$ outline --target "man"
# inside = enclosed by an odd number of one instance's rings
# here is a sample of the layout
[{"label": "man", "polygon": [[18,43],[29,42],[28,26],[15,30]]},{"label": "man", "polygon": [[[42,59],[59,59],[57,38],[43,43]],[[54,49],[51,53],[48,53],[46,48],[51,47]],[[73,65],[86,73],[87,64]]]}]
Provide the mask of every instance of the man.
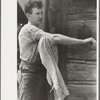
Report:
[{"label": "man", "polygon": [[21,61],[20,65],[21,75],[19,82],[20,98],[20,100],[47,100],[47,91],[46,87],[47,83],[46,78],[46,70],[42,64],[41,61],[37,47],[38,45],[39,40],[43,37],[48,37],[52,38],[53,41],[57,44],[65,45],[76,44],[80,44],[93,43],[94,39],[92,38],[88,38],[83,40],[79,39],[77,39],[69,37],[59,34],[52,34],[45,32],[37,27],[42,23],[43,17],[43,6],[42,1],[37,0],[39,1],[37,1],[29,1],[25,6],[25,13],[27,17],[28,21],[28,23],[23,26],[19,34],[19,38],[20,56]]}]

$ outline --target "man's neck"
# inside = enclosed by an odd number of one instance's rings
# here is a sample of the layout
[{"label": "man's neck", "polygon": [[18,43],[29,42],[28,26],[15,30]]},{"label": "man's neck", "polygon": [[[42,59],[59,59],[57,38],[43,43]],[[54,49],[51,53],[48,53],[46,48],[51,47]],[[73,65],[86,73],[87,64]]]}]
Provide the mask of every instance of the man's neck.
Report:
[{"label": "man's neck", "polygon": [[33,23],[32,24],[29,20],[28,23],[30,25],[35,25],[33,26],[39,27],[39,25],[37,25]]}]

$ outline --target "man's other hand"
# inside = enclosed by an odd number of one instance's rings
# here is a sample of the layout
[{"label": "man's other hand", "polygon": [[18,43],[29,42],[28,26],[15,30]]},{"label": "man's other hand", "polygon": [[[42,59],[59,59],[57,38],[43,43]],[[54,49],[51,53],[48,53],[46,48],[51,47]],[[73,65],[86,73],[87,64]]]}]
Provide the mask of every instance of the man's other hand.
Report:
[{"label": "man's other hand", "polygon": [[86,44],[96,47],[96,41],[93,37],[89,37],[91,38],[84,39],[84,44]]}]

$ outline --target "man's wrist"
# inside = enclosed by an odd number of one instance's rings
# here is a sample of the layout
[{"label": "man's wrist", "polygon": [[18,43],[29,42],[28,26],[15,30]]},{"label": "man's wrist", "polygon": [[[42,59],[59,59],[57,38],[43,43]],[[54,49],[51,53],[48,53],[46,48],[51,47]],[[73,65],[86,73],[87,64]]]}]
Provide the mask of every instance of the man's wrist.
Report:
[{"label": "man's wrist", "polygon": [[81,44],[85,44],[84,38],[83,41],[81,38]]}]

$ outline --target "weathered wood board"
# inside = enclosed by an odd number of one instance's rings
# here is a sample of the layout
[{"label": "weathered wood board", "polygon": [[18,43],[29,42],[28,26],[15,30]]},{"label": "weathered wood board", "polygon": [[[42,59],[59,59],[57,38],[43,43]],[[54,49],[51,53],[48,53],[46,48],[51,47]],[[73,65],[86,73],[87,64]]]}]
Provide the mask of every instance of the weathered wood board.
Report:
[{"label": "weathered wood board", "polygon": [[82,14],[87,13],[96,13],[96,0],[67,0],[69,1],[68,6],[69,4],[68,8],[69,6],[69,14],[79,14],[80,12],[80,14],[84,13]]},{"label": "weathered wood board", "polygon": [[96,14],[89,14],[85,13],[87,14],[80,14],[68,15],[68,20],[92,20],[96,19]]},{"label": "weathered wood board", "polygon": [[87,45],[73,45],[71,46],[67,46],[66,50],[67,50],[66,55],[67,61],[69,59],[73,60],[71,59],[76,60],[74,59],[79,60],[87,60],[92,61],[90,60],[94,61],[92,60],[96,61],[97,55],[97,54],[96,50],[97,52],[96,47],[94,47]]},{"label": "weathered wood board", "polygon": [[66,98],[64,99],[67,100],[96,100],[96,85],[71,85],[69,84],[67,85],[70,92],[70,95]]},{"label": "weathered wood board", "polygon": [[[70,22],[69,20],[66,24],[65,30],[66,32],[66,28],[68,32],[67,35],[73,37],[78,38],[80,34],[81,37],[80,38],[86,38],[87,35],[87,38],[89,34],[90,35],[95,38],[96,38],[96,20],[71,20]],[[84,33],[86,36],[84,37]]]},{"label": "weathered wood board", "polygon": [[66,72],[68,76],[67,75],[67,80],[70,81],[96,81],[97,80],[96,75],[96,65],[94,64],[93,66],[93,64],[79,63],[67,63],[66,66]]},{"label": "weathered wood board", "polygon": [[75,52],[77,53],[71,52],[67,52],[67,58],[66,56],[67,60],[69,59],[72,60],[87,60],[85,61],[90,60],[88,61],[93,60],[93,61],[96,60],[97,56],[96,55],[96,51],[91,51],[89,52]]}]

